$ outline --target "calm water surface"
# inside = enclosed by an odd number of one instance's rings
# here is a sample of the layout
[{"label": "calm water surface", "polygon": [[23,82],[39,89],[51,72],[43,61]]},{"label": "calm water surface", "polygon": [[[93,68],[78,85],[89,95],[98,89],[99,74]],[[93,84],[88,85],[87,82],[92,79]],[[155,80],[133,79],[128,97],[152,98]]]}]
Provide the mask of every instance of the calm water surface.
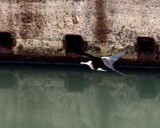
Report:
[{"label": "calm water surface", "polygon": [[3,128],[159,128],[160,126],[160,75],[159,70],[123,70],[129,76],[127,77],[111,72],[95,72],[91,71],[87,68],[54,66],[26,66],[0,65],[0,127]]}]

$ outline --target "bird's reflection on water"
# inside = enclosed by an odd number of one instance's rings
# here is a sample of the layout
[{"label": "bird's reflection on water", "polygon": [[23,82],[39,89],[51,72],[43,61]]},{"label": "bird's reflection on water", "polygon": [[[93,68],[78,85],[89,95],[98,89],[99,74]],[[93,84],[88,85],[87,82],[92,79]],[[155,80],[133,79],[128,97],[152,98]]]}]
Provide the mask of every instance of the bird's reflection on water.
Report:
[{"label": "bird's reflection on water", "polygon": [[110,71],[108,72],[98,72],[90,71],[88,67],[68,66],[53,66],[21,65],[16,66],[14,65],[0,65],[0,123],[2,128],[26,128],[30,127],[39,128],[49,127],[64,128],[103,128],[107,127],[111,128],[146,127],[144,128],[155,127],[159,127],[160,125],[159,121],[160,113],[160,92],[159,79],[160,75],[158,70],[123,70],[124,74],[128,74],[128,77],[120,75]]}]

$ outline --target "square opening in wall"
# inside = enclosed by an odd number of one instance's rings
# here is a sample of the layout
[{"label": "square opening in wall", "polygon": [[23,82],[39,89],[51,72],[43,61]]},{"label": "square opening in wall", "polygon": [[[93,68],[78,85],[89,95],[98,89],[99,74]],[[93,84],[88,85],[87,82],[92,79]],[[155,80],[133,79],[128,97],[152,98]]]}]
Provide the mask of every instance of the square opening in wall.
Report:
[{"label": "square opening in wall", "polygon": [[0,54],[11,54],[13,51],[12,50],[15,44],[15,40],[12,36],[11,33],[7,32],[0,32]]},{"label": "square opening in wall", "polygon": [[155,42],[153,38],[149,37],[138,37],[137,40],[137,44],[139,52],[146,53],[146,54],[150,54],[154,52],[154,50]]},{"label": "square opening in wall", "polygon": [[158,46],[155,42],[154,38],[150,37],[138,37],[137,39],[136,50],[137,54],[137,58],[140,60],[153,60],[157,57],[158,49],[157,51]]},{"label": "square opening in wall", "polygon": [[0,32],[0,47],[10,48],[14,45],[14,41],[11,35],[11,33],[7,32]]},{"label": "square opening in wall", "polygon": [[87,45],[86,46],[86,42],[83,40],[82,36],[78,35],[75,35],[69,34],[65,36],[65,43],[66,53],[76,53],[77,50],[85,50]]}]

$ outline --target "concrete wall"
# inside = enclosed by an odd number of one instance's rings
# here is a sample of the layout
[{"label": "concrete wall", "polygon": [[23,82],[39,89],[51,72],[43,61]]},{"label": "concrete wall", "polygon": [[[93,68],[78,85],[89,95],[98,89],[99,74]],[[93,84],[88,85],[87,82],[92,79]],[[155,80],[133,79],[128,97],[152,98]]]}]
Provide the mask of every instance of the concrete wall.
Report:
[{"label": "concrete wall", "polygon": [[116,0],[7,0],[3,1],[0,1],[0,11],[1,15],[0,20],[0,31],[6,31],[11,32],[16,39],[17,44],[14,48],[14,53],[24,55],[34,55],[57,56],[66,56],[63,44],[63,39],[66,34],[77,34],[81,35],[88,44],[88,52],[98,56],[106,55],[110,55],[128,48],[129,50],[128,58],[132,59],[136,57],[134,45],[138,36],[145,36],[154,37],[158,44],[160,38],[159,33],[160,28],[159,24],[160,20],[160,9],[159,0]]}]

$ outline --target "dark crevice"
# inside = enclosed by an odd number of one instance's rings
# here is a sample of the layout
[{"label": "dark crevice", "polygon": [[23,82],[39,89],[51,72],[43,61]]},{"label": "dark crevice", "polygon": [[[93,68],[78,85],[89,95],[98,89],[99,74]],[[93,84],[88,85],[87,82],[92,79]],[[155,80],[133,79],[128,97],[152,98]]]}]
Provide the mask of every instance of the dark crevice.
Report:
[{"label": "dark crevice", "polygon": [[11,33],[7,32],[0,32],[0,53],[10,53],[15,44],[15,40],[12,36]]},{"label": "dark crevice", "polygon": [[64,40],[64,44],[66,52],[67,55],[71,53],[77,53],[77,51],[82,50],[84,50],[84,52],[87,48],[87,42],[82,39],[84,38],[80,35],[76,35],[68,34],[69,35],[65,35]]},{"label": "dark crevice", "polygon": [[137,56],[138,60],[156,60],[158,57],[159,48],[158,43],[157,45],[154,39],[155,38],[149,37],[138,37],[137,40],[136,48]]}]

